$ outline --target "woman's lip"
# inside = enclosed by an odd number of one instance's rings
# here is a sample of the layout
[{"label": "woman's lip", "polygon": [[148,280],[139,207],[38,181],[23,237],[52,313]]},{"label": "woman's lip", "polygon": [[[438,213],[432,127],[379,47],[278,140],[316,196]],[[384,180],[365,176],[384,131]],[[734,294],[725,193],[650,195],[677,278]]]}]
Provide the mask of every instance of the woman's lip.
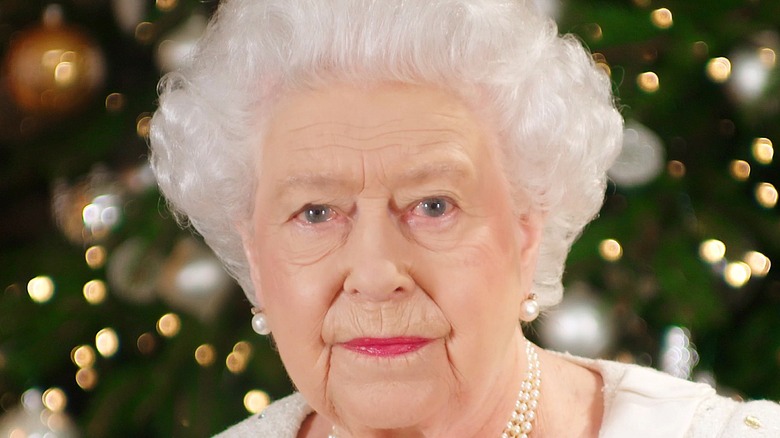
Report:
[{"label": "woman's lip", "polygon": [[432,341],[432,339],[420,337],[395,337],[379,338],[363,337],[361,338],[355,338],[340,345],[347,349],[365,355],[380,357],[386,357],[402,355],[416,351],[423,347]]}]

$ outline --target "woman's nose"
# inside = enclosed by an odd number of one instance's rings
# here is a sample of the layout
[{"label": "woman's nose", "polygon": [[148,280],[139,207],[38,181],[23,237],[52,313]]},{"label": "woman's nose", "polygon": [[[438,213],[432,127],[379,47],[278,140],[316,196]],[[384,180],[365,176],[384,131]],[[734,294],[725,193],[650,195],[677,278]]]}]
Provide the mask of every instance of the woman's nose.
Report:
[{"label": "woman's nose", "polygon": [[365,214],[357,218],[348,238],[344,257],[346,274],[343,286],[343,291],[356,298],[372,301],[383,301],[398,298],[413,290],[414,282],[409,272],[410,258],[410,250],[409,243],[402,231],[389,213],[379,212],[371,215]]}]

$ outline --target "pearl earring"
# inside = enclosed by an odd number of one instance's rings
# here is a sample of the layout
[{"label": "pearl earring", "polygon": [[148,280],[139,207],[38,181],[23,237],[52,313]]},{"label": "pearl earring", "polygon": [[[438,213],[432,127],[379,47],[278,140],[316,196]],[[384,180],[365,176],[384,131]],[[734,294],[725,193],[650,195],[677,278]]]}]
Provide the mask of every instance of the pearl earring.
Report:
[{"label": "pearl earring", "polygon": [[520,320],[524,322],[530,322],[534,320],[538,317],[540,310],[539,304],[536,299],[536,293],[531,293],[521,304],[521,311]]},{"label": "pearl earring", "polygon": [[253,315],[252,320],[252,327],[255,332],[261,335],[267,335],[271,333],[270,327],[268,327],[267,321],[264,313],[258,308],[253,307],[252,310]]}]

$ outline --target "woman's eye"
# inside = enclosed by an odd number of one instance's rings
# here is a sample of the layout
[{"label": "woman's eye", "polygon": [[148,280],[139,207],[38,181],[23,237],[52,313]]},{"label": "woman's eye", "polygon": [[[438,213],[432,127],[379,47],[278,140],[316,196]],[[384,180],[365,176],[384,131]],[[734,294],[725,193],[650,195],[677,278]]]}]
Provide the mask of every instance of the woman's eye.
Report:
[{"label": "woman's eye", "polygon": [[442,216],[450,210],[451,206],[448,200],[441,198],[432,198],[421,201],[413,210],[417,214],[435,218]]},{"label": "woman's eye", "polygon": [[304,208],[298,216],[299,219],[307,223],[321,223],[329,221],[333,218],[335,213],[332,208],[324,205],[311,205]]}]

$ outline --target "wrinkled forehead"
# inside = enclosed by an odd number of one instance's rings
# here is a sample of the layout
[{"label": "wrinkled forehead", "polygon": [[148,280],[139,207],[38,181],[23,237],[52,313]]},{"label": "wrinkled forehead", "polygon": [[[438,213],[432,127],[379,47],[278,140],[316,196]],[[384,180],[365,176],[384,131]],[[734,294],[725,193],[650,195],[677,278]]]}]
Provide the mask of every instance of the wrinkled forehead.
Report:
[{"label": "wrinkled forehead", "polygon": [[494,136],[486,123],[459,98],[443,90],[414,86],[394,84],[367,90],[343,86],[293,93],[279,103],[268,120],[262,145],[262,171],[283,174],[291,169],[283,165],[294,166],[326,164],[337,165],[346,157],[376,157],[381,161],[401,158],[411,161],[432,163],[428,170],[457,170],[464,162],[476,161],[490,154]]}]

